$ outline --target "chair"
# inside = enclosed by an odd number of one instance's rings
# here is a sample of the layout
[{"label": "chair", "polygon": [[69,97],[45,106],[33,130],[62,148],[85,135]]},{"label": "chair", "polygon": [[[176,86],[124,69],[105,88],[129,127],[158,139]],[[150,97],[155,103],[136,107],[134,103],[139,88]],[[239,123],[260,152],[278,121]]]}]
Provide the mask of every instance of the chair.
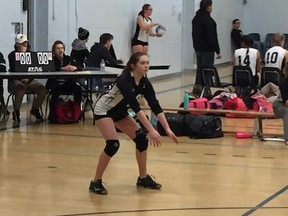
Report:
[{"label": "chair", "polygon": [[280,86],[279,85],[283,78],[283,73],[278,69],[280,68],[270,67],[263,67],[261,70],[261,87],[265,86],[267,83],[271,82],[278,86]]},{"label": "chair", "polygon": [[284,47],[282,48],[287,49],[288,49],[288,34],[284,34],[285,38],[285,40]]},{"label": "chair", "polygon": [[252,87],[252,88],[256,88],[257,83],[255,81],[254,77],[253,77],[251,68],[248,66],[234,66],[233,69],[233,86],[241,88]]},{"label": "chair", "polygon": [[203,66],[201,71],[202,75],[203,82],[204,86],[201,93],[200,97],[204,97],[203,96],[205,92],[206,91],[211,92],[211,87],[220,88],[224,88],[229,86],[230,85],[232,84],[228,83],[221,83],[220,80],[219,75],[217,69],[213,66]]},{"label": "chair", "polygon": [[267,33],[269,34],[266,34],[265,39],[265,44],[267,49],[271,48],[272,46],[271,42],[272,36],[275,34],[271,33]]},{"label": "chair", "polygon": [[260,34],[258,33],[251,33],[248,35],[252,38],[253,38],[254,41],[259,41],[260,43]]}]

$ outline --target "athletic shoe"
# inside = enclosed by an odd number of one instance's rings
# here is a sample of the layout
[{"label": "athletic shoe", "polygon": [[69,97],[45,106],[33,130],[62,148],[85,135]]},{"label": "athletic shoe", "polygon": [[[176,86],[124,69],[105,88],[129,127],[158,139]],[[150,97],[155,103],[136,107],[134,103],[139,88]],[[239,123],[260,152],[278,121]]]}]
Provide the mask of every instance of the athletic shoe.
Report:
[{"label": "athletic shoe", "polygon": [[137,187],[140,187],[152,189],[160,189],[162,185],[156,182],[152,179],[150,175],[148,175],[144,178],[142,178],[138,177],[137,184],[136,182]]},{"label": "athletic shoe", "polygon": [[34,117],[36,122],[42,122],[43,121],[43,117],[41,115],[39,111],[39,109],[35,109],[30,111],[30,115]]},{"label": "athletic shoe", "polygon": [[102,183],[102,180],[99,180],[95,181],[91,181],[90,183],[89,190],[94,193],[102,195],[107,195],[108,193],[108,192],[105,188]]}]

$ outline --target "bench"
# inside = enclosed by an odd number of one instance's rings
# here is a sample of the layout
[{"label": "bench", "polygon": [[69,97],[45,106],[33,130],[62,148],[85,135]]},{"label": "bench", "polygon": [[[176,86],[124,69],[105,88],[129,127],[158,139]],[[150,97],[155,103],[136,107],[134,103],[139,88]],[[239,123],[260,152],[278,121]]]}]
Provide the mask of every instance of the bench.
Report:
[{"label": "bench", "polygon": [[[232,114],[250,116],[254,117],[253,137],[254,138],[259,138],[262,140],[267,140],[267,138],[263,139],[263,128],[262,119],[265,118],[274,118],[276,117],[274,113],[251,111],[238,111],[234,110],[214,109],[201,109],[195,108],[183,109],[185,108],[162,107],[163,111],[179,112],[190,112],[209,113],[228,114]],[[150,108],[148,107],[142,107],[143,110],[150,110]],[[153,113],[151,113],[151,119],[155,118],[155,117]]]}]

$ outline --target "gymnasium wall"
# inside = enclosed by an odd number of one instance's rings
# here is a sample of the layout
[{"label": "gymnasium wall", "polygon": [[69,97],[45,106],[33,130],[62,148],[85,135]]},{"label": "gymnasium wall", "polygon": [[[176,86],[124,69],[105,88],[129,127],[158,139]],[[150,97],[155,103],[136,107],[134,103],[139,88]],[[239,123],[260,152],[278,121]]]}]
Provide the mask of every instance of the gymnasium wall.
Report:
[{"label": "gymnasium wall", "polygon": [[152,18],[154,22],[158,22],[164,25],[167,29],[167,34],[160,38],[150,38],[150,60],[152,65],[171,64],[170,71],[152,71],[149,76],[156,76],[162,74],[180,72],[182,69],[182,28],[181,24],[182,4],[182,0],[152,0],[148,1],[138,0],[96,0],[54,0],[49,2],[49,33],[48,37],[49,47],[51,47],[54,41],[58,39],[62,40],[66,45],[67,53],[70,53],[72,42],[77,35],[78,27],[84,27],[90,31],[90,39],[88,43],[89,49],[94,42],[98,42],[100,34],[108,32],[114,35],[113,45],[115,49],[118,58],[123,58],[127,61],[130,56],[131,50],[130,42],[135,30],[137,16],[143,4],[150,3],[153,7],[153,11]]},{"label": "gymnasium wall", "polygon": [[266,33],[272,33],[277,32],[288,33],[288,24],[286,20],[286,17],[288,5],[288,0],[247,0],[247,4],[245,4],[244,9],[244,20],[242,26],[242,28],[246,34],[253,32],[260,33],[262,42],[264,41]]}]

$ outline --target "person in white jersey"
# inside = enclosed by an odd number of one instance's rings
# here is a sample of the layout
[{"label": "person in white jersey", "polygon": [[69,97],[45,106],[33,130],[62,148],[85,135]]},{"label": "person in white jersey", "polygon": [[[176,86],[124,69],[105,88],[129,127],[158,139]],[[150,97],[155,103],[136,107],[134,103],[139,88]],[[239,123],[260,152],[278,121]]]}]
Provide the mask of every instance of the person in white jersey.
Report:
[{"label": "person in white jersey", "polygon": [[288,62],[288,51],[284,49],[285,38],[284,34],[280,33],[276,33],[272,36],[271,41],[272,47],[268,50],[267,51],[265,55],[265,67],[273,67],[278,68],[282,72],[285,65],[286,62]]},{"label": "person in white jersey", "polygon": [[148,45],[149,36],[160,36],[155,33],[152,32],[152,27],[158,25],[157,23],[153,23],[151,18],[150,17],[152,14],[153,9],[151,5],[149,4],[144,4],[141,11],[139,13],[137,19],[137,24],[135,33],[132,39],[132,53],[142,52],[146,54],[148,53]]},{"label": "person in white jersey", "polygon": [[[276,33],[272,36],[271,41],[272,47],[268,50],[267,51],[265,55],[265,67],[273,67],[277,68],[282,72],[285,65],[288,61],[288,51],[284,49],[285,37],[283,33]],[[278,86],[271,82],[270,82],[261,88],[260,92],[266,96],[268,100],[268,101],[273,102],[280,94],[279,86]]]},{"label": "person in white jersey", "polygon": [[243,35],[241,39],[241,44],[242,48],[238,49],[235,50],[234,55],[234,66],[248,66],[251,68],[253,77],[254,77],[254,81],[256,84],[257,85],[259,81],[259,79],[258,75],[260,71],[260,64],[261,60],[259,51],[257,49],[251,48],[253,44],[253,39],[248,35]]}]

